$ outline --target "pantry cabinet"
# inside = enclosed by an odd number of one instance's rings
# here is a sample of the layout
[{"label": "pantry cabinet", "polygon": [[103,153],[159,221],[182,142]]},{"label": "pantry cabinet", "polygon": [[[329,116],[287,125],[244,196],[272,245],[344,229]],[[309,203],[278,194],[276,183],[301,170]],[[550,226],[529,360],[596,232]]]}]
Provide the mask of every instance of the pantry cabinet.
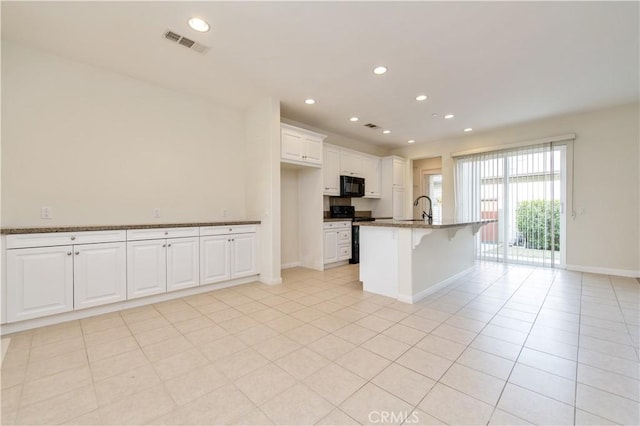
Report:
[{"label": "pantry cabinet", "polygon": [[376,217],[391,217],[394,219],[406,219],[408,214],[407,206],[408,202],[408,192],[406,184],[407,178],[406,174],[407,170],[407,162],[404,158],[397,156],[390,156],[382,158],[381,165],[381,170],[380,201],[374,206],[373,213]]},{"label": "pantry cabinet", "polygon": [[281,126],[281,161],[291,163],[316,167],[321,166],[323,161],[323,141],[327,136],[304,129],[282,123]]},{"label": "pantry cabinet", "polygon": [[362,156],[362,174],[365,180],[365,194],[364,198],[380,198],[381,194],[381,161],[379,157],[366,156]]},{"label": "pantry cabinet", "polygon": [[324,145],[324,159],[322,173],[323,171],[323,195],[340,196],[340,152],[339,148],[329,145]]}]

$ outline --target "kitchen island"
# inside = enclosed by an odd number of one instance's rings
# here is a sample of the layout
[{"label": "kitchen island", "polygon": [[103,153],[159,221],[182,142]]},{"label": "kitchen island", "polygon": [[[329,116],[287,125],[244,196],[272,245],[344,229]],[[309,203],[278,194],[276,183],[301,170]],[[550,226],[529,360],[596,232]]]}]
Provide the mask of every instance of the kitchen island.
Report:
[{"label": "kitchen island", "polygon": [[380,221],[360,223],[360,279],[363,283],[363,290],[369,292],[395,298],[401,302],[414,303],[441,289],[473,269],[475,261],[474,236],[482,226],[495,220],[467,222],[447,222],[428,224],[421,220],[378,220]]}]

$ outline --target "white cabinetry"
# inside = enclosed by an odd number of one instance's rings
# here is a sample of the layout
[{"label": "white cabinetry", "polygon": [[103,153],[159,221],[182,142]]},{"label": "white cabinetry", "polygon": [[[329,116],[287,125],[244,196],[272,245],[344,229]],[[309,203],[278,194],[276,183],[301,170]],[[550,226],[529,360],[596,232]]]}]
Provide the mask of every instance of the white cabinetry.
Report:
[{"label": "white cabinetry", "polygon": [[339,148],[329,145],[324,145],[323,174],[323,191],[324,195],[340,196],[340,152]]},{"label": "white cabinetry", "polygon": [[324,263],[325,265],[344,260],[349,260],[351,257],[351,221],[341,221],[339,222],[325,222],[323,227],[324,231]]},{"label": "white cabinetry", "polygon": [[7,237],[7,278],[6,282],[7,300],[7,322],[15,322],[123,300],[126,299],[125,250],[125,231],[99,231],[98,232],[62,233],[43,233],[12,235]]},{"label": "white cabinetry", "polygon": [[323,152],[323,141],[326,136],[297,127],[281,123],[281,161],[284,162],[317,167],[322,165],[323,160],[322,156]]},{"label": "white cabinetry", "polygon": [[362,174],[365,180],[365,194],[364,198],[380,198],[381,194],[381,161],[379,157],[366,156],[362,156]]},{"label": "white cabinetry", "polygon": [[340,175],[362,177],[362,154],[352,151],[342,150],[340,157]]},{"label": "white cabinetry", "polygon": [[152,295],[199,285],[199,249],[198,228],[160,228],[158,229],[143,229],[127,231],[127,294],[129,299]]},{"label": "white cabinetry", "polygon": [[381,193],[380,200],[374,208],[374,215],[377,217],[391,217],[395,219],[406,219],[407,213],[406,209],[407,199],[406,174],[407,168],[407,164],[404,158],[396,156],[382,158],[381,189]]},{"label": "white cabinetry", "polygon": [[258,273],[257,250],[257,229],[255,225],[241,225],[232,227],[220,226],[204,227],[200,228],[200,280],[203,285],[222,281],[254,275]]}]

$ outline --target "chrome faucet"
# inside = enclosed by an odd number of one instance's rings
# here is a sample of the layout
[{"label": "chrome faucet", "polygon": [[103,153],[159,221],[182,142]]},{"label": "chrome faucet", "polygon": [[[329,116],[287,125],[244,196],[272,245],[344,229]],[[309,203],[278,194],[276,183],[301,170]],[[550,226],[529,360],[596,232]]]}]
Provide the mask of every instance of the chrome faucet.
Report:
[{"label": "chrome faucet", "polygon": [[419,202],[420,199],[425,198],[429,201],[429,206],[428,213],[424,211],[422,213],[422,218],[428,220],[428,223],[431,224],[433,219],[432,210],[432,201],[430,197],[425,195],[424,195],[417,197],[415,201],[414,202],[414,206],[418,206]]}]

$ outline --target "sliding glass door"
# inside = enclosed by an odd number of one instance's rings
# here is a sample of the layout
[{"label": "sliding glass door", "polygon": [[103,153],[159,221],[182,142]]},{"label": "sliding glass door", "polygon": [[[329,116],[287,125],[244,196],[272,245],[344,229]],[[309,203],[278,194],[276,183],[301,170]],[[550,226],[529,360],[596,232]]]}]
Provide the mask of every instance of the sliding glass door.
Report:
[{"label": "sliding glass door", "polygon": [[564,266],[564,240],[566,193],[566,145],[543,144],[515,149],[468,155],[456,159],[456,212],[458,220],[497,219],[497,222],[486,225],[477,233],[477,254],[479,258],[498,261],[560,267]]}]

